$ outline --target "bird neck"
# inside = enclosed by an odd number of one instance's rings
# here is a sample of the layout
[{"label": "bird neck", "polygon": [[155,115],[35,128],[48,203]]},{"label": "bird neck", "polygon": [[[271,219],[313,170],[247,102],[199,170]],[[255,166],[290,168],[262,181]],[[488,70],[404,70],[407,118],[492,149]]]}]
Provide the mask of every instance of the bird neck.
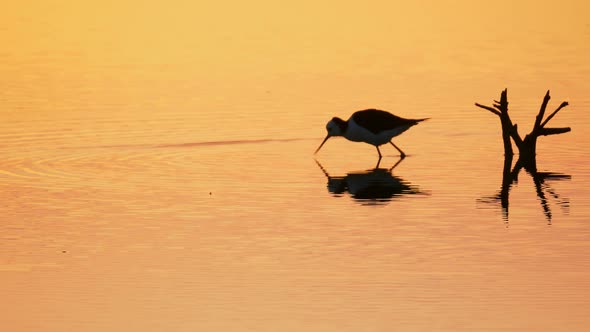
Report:
[{"label": "bird neck", "polygon": [[348,122],[341,119],[337,117],[332,118],[332,122],[336,124],[339,127],[341,135],[339,136],[343,136],[345,135],[348,128]]}]

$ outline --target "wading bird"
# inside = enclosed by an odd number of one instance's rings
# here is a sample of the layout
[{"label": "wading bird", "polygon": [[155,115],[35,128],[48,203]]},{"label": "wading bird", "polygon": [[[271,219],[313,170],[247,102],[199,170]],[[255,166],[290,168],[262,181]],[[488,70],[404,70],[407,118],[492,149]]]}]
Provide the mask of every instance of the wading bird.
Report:
[{"label": "wading bird", "polygon": [[397,116],[385,111],[374,109],[368,109],[355,112],[347,121],[345,121],[337,117],[332,118],[326,125],[327,135],[314,154],[316,154],[330,137],[337,136],[342,136],[350,141],[359,142],[364,142],[375,146],[379,155],[379,160],[382,157],[379,146],[389,142],[392,145],[400,152],[401,159],[407,155],[390,140],[399,135],[420,122],[429,118],[417,119],[405,119]]}]

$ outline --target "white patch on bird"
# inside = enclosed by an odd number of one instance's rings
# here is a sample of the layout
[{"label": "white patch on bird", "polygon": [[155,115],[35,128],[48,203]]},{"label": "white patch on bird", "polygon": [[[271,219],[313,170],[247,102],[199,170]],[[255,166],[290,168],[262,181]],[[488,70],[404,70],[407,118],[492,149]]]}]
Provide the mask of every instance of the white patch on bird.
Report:
[{"label": "white patch on bird", "polygon": [[365,142],[374,145],[378,146],[389,142],[393,137],[397,136],[405,131],[411,127],[410,125],[383,131],[376,134],[373,133],[363,127],[359,126],[351,117],[348,122],[348,127],[345,136],[345,138],[351,141],[360,142]]}]

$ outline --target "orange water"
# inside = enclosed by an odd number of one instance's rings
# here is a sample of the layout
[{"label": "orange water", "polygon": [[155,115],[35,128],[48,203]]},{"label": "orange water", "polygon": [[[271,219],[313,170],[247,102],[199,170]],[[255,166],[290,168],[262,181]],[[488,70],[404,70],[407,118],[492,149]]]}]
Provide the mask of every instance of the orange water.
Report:
[{"label": "orange water", "polygon": [[[287,4],[262,0],[238,4],[201,1],[80,3],[27,1],[7,4],[0,14],[0,116],[0,292],[3,298],[0,327],[12,331],[456,331],[460,330],[585,331],[590,321],[589,243],[590,229],[589,113],[590,42],[589,6],[583,1],[562,1],[558,4],[502,1],[486,4],[459,1],[403,3],[372,1],[349,5],[336,2]],[[511,189],[508,216],[494,198],[502,184],[503,152],[498,118],[472,103],[490,104],[507,87],[510,111],[522,134],[529,132],[546,89],[552,90],[548,113],[566,99],[571,104],[549,122],[555,127],[571,126],[570,134],[539,138],[538,169],[568,175],[569,179],[549,180],[539,187],[547,200],[544,207],[530,175],[523,171]],[[312,153],[325,135],[325,123],[333,116],[347,117],[352,111],[374,106],[407,117],[431,117],[394,140],[409,156],[390,172],[373,171],[378,157],[373,147],[334,138],[326,143],[314,161]],[[360,182],[377,178],[400,189],[379,198],[363,200],[353,188]],[[391,168],[398,160],[396,150],[384,145],[380,168]]]}]

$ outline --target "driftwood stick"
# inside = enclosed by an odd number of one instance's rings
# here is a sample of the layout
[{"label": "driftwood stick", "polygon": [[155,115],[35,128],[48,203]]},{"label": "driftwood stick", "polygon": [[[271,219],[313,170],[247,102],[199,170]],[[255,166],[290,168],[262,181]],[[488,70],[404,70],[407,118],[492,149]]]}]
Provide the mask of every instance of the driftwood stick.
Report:
[{"label": "driftwood stick", "polygon": [[522,147],[523,141],[518,132],[517,124],[513,124],[510,133],[512,138],[519,149],[519,151]]},{"label": "driftwood stick", "polygon": [[522,139],[518,135],[517,128],[513,125],[508,113],[507,89],[502,91],[500,101],[494,100],[494,104],[493,107],[488,106],[477,103],[475,103],[476,106],[482,108],[491,112],[499,117],[501,121],[502,131],[502,135],[504,147],[504,152],[506,156],[514,154],[512,149],[511,138],[512,137],[519,148],[522,143]]},{"label": "driftwood stick", "polygon": [[543,128],[558,112],[563,108],[569,105],[570,104],[566,101],[565,101],[553,112],[541,123],[540,127]]},{"label": "driftwood stick", "polygon": [[499,116],[501,116],[501,112],[491,107],[479,104],[480,103],[475,103],[476,106],[487,110]]},{"label": "driftwood stick", "polygon": [[560,128],[542,128],[537,132],[538,136],[545,136],[559,134],[566,133],[571,131],[571,128],[569,127],[564,127]]},{"label": "driftwood stick", "polygon": [[500,100],[494,100],[493,107],[475,103],[477,107],[482,108],[498,116],[501,121],[504,152],[506,156],[513,155],[512,140],[517,147],[520,154],[519,161],[523,162],[528,161],[525,165],[535,165],[536,161],[536,144],[538,136],[546,136],[560,134],[569,132],[572,129],[568,127],[556,128],[545,128],[545,126],[560,110],[569,105],[568,102],[564,102],[544,120],[543,120],[550,98],[551,100],[549,89],[545,95],[539,111],[536,117],[533,128],[530,133],[523,138],[519,135],[517,125],[513,124],[508,112],[507,88],[502,91]]},{"label": "driftwood stick", "polygon": [[504,89],[501,94],[500,101],[498,105],[493,105],[500,110],[501,114],[500,118],[502,127],[502,135],[505,155],[514,155],[513,151],[512,146],[510,139],[513,134],[513,125],[511,120],[508,114],[508,110],[507,89]]},{"label": "driftwood stick", "polygon": [[550,91],[548,90],[544,98],[540,109],[535,121],[533,129],[531,132],[531,134],[537,131],[541,128],[541,122],[544,116],[544,114],[546,110],[547,105],[551,97],[550,96]]},{"label": "driftwood stick", "polygon": [[517,126],[513,124],[508,112],[507,89],[504,89],[501,94],[500,102],[498,106],[501,111],[501,118],[503,142],[504,141],[505,154],[513,154],[512,147],[510,140],[511,137],[515,143],[520,150],[522,146],[522,139],[518,133]]}]

